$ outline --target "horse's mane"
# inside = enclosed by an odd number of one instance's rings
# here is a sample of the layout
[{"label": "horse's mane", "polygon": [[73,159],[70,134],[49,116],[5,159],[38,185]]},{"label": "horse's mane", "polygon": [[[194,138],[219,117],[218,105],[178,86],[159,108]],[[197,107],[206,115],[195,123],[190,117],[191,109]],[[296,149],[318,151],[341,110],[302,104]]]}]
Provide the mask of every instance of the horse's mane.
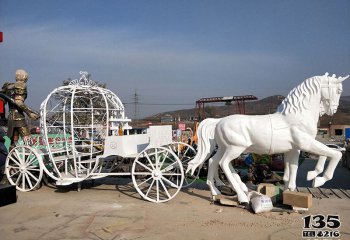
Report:
[{"label": "horse's mane", "polygon": [[320,89],[322,79],[318,76],[316,76],[308,79],[307,79],[292,90],[277,108],[277,112],[284,114],[294,114],[298,112],[300,112],[304,109],[309,109],[309,104],[311,97],[318,93]]}]

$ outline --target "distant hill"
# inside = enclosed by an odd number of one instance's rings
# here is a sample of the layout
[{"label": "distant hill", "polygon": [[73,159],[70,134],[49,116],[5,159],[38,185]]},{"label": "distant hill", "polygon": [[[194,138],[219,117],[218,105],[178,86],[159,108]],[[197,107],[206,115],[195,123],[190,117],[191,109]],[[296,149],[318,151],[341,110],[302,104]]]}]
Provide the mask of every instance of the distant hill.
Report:
[{"label": "distant hill", "polygon": [[350,96],[342,96],[340,100],[340,101],[349,102],[350,102]]},{"label": "distant hill", "polygon": [[[260,115],[272,113],[276,111],[277,107],[282,101],[285,97],[281,95],[275,95],[259,100],[245,103],[245,114],[250,115]],[[327,116],[323,116],[320,120],[320,127],[327,127],[329,122],[332,122],[332,124],[338,124],[343,125],[350,124],[350,96],[341,96],[340,103],[337,113],[333,117]],[[232,105],[206,105],[205,110],[205,117],[214,117],[218,118],[238,113],[237,105],[233,102]],[[165,115],[170,115],[174,117],[183,121],[193,119],[193,117],[197,117],[197,110],[194,108],[190,109],[186,109],[161,113],[145,118],[145,120],[150,121],[160,121],[160,118]]]},{"label": "distant hill", "polygon": [[321,117],[320,122],[320,126],[323,127],[328,127],[329,122],[330,122],[334,125],[350,125],[350,96],[342,96],[340,99],[338,108],[337,113],[332,116],[325,116]]}]

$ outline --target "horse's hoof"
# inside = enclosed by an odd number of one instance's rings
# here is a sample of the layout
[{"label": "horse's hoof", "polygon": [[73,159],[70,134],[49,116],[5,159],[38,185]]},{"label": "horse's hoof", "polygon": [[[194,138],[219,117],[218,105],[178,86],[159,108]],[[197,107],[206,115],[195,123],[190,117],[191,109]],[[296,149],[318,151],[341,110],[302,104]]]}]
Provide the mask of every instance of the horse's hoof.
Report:
[{"label": "horse's hoof", "polygon": [[249,203],[249,199],[248,199],[247,195],[243,194],[239,195],[238,196],[238,200],[241,204],[248,203]]},{"label": "horse's hoof", "polygon": [[326,181],[327,180],[323,177],[316,177],[313,182],[312,186],[315,187],[319,187],[323,185],[324,185],[324,184]]},{"label": "horse's hoof", "polygon": [[316,178],[318,175],[316,172],[317,171],[309,171],[307,174],[307,180],[310,181]]},{"label": "horse's hoof", "polygon": [[248,209],[249,211],[250,207],[250,204],[248,202],[244,202],[239,205],[241,205],[246,209]]}]

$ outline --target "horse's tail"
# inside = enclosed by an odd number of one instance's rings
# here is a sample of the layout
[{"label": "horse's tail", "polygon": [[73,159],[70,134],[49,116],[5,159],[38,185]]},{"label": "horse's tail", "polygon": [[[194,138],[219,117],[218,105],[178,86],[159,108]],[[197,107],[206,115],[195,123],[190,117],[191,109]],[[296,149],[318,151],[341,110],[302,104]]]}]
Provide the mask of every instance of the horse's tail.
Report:
[{"label": "horse's tail", "polygon": [[191,171],[192,175],[193,174],[197,167],[204,163],[205,161],[214,150],[216,146],[216,143],[214,139],[215,129],[217,124],[220,120],[221,119],[207,118],[200,123],[197,131],[198,141],[198,150],[196,155],[195,158],[188,163],[188,167],[186,171],[187,172]]}]

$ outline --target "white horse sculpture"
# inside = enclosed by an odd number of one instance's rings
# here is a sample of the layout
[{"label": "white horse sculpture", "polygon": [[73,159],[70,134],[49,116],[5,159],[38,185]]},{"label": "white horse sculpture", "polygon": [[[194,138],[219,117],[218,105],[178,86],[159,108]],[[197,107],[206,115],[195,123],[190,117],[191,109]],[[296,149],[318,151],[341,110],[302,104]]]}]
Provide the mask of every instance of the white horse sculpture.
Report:
[{"label": "white horse sculpture", "polygon": [[[249,202],[246,192],[247,188],[238,175],[230,170],[230,162],[242,153],[272,154],[279,153],[284,153],[285,165],[284,177],[285,185],[288,189],[294,191],[296,187],[296,177],[300,150],[320,156],[315,170],[308,173],[307,180],[313,180],[313,187],[319,187],[332,178],[334,171],[342,155],[338,152],[315,140],[318,120],[323,114],[332,115],[336,112],[342,90],[342,82],[350,76],[341,77],[329,76],[327,72],[324,76],[315,76],[307,79],[292,90],[279,106],[276,113],[267,115],[233,115],[218,119],[206,119],[198,127],[198,152],[195,158],[189,162],[187,172],[192,172],[207,159],[217,144],[219,149],[212,158],[209,168],[207,181],[213,197],[221,193],[214,185],[219,163],[231,185],[237,193],[239,202]],[[316,177],[322,172],[327,158],[331,160],[322,177]]]}]

